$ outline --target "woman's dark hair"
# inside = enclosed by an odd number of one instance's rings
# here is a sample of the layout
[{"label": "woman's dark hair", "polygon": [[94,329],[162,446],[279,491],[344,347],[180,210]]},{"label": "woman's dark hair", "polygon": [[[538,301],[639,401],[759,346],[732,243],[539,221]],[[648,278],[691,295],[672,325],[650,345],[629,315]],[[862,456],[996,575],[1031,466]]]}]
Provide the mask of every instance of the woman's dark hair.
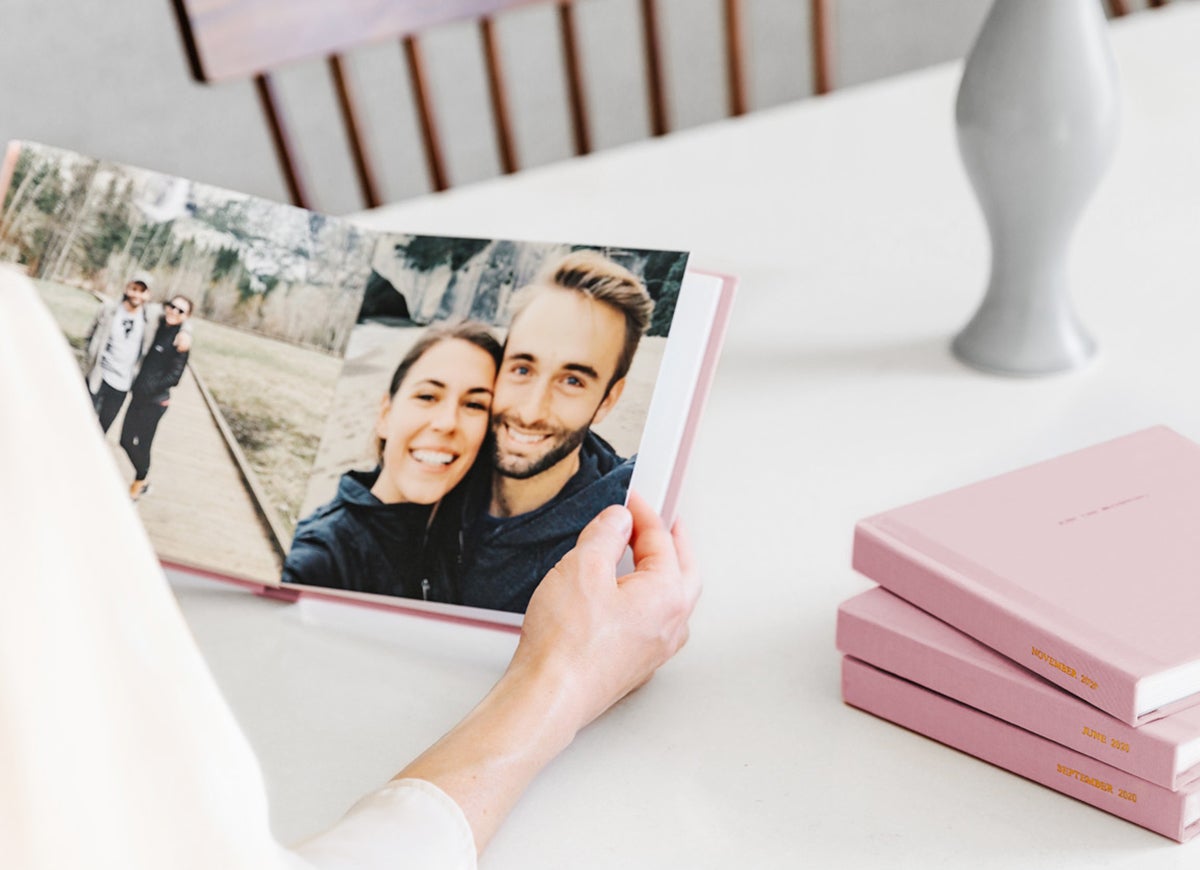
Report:
[{"label": "woman's dark hair", "polygon": [[[394,397],[410,369],[428,350],[444,341],[457,339],[468,342],[486,352],[493,360],[498,371],[503,355],[503,348],[486,325],[478,321],[462,320],[430,327],[424,333],[414,344],[404,356],[393,373],[388,390],[389,398]],[[381,464],[385,440],[376,437],[376,452]]]},{"label": "woman's dark hair", "polygon": [[501,344],[492,334],[486,325],[478,321],[462,320],[428,328],[401,360],[394,372],[388,390],[389,397],[395,395],[411,367],[432,347],[444,341],[455,339],[465,341],[485,351],[499,368],[503,353]]}]

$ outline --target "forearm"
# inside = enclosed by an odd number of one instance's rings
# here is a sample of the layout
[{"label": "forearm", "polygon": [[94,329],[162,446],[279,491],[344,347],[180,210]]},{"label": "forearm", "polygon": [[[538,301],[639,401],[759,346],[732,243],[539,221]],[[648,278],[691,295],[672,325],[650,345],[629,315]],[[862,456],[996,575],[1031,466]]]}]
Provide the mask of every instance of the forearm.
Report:
[{"label": "forearm", "polygon": [[555,757],[569,745],[583,723],[578,704],[571,696],[569,682],[560,668],[545,662],[515,661],[493,689],[463,721],[398,775],[433,782],[460,805],[473,831],[477,851],[481,852],[534,777]]},{"label": "forearm", "polygon": [[[578,731],[647,679],[685,643],[688,619],[699,593],[699,584],[685,539],[668,534],[651,508],[634,492],[628,508],[608,507],[582,531],[577,544],[539,584],[524,617],[521,640],[506,673],[486,697],[463,721],[399,775],[433,782],[460,805],[472,829],[477,850],[481,852],[531,780],[573,740]],[[632,545],[635,571],[618,580],[614,569],[628,544]]]},{"label": "forearm", "polygon": [[103,303],[94,315],[88,328],[84,336],[84,343],[85,347],[90,345],[101,322],[104,312]]}]

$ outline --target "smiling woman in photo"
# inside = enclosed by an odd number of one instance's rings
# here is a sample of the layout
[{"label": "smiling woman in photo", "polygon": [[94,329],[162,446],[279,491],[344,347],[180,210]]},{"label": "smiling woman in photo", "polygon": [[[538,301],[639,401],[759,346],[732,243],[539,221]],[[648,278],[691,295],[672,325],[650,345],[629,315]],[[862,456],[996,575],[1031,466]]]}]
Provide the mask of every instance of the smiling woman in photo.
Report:
[{"label": "smiling woman in photo", "polygon": [[378,441],[379,466],[371,472],[350,471],[341,477],[336,497],[300,522],[282,572],[284,582],[414,598],[443,599],[426,578],[424,568],[426,530],[438,503],[461,482],[476,459],[488,431],[493,386],[502,348],[485,326],[471,321],[427,330],[400,362],[383,399],[373,428]]},{"label": "smiling woman in photo", "polygon": [[[189,351],[177,345],[177,339],[194,308],[193,302],[186,296],[177,295],[162,306],[162,314],[156,326],[156,331],[130,389],[131,400],[122,426],[120,444],[134,467],[135,478],[130,487],[130,496],[135,502],[149,491],[148,475],[151,462],[151,449],[159,424],[169,407],[171,390],[180,383],[188,361]],[[191,347],[190,338],[185,345]]]}]

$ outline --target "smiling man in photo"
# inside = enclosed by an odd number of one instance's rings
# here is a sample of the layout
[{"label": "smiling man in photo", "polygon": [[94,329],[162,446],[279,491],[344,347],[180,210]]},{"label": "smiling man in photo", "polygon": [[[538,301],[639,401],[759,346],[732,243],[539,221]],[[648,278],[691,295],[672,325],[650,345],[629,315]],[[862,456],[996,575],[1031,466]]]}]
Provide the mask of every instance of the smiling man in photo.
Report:
[{"label": "smiling man in photo", "polygon": [[577,251],[552,264],[536,282],[520,291],[496,381],[491,414],[491,464],[469,492],[461,514],[461,532],[452,543],[457,601],[472,606],[523,612],[538,582],[574,544],[581,529],[607,505],[624,503],[635,461],[621,457],[590,428],[604,419],[619,401],[633,356],[650,320],[654,303],[639,277],[595,251]]}]

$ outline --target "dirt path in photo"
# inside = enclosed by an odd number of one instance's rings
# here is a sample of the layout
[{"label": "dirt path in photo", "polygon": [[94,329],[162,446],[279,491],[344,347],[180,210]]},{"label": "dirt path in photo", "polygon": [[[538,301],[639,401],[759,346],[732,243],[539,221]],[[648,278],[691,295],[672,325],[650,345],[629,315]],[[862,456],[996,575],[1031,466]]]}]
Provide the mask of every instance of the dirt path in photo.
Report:
[{"label": "dirt path in photo", "polygon": [[[281,565],[270,536],[189,368],[178,386],[172,391],[170,407],[160,422],[153,446],[149,491],[136,505],[157,552],[162,560],[196,566],[257,581],[274,582],[279,579]],[[108,432],[108,440],[127,481],[133,478],[132,466],[118,444],[124,411]]]}]

